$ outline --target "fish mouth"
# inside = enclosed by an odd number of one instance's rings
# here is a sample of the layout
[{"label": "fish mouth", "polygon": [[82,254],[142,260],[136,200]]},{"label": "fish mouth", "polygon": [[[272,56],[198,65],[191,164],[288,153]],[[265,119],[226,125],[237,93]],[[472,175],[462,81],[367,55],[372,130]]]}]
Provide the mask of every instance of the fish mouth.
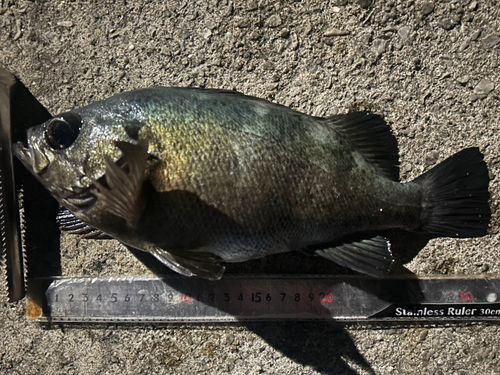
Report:
[{"label": "fish mouth", "polygon": [[37,179],[55,196],[65,205],[72,207],[78,211],[82,211],[87,210],[93,207],[97,201],[97,197],[91,192],[96,188],[94,184],[84,188],[75,186],[71,186],[70,188],[62,188],[51,185],[48,181],[41,177],[47,168],[42,169],[39,173],[34,173],[33,165],[33,152],[31,148],[22,142],[18,142],[12,145],[13,154],[19,159],[26,168],[32,172]]},{"label": "fish mouth", "polygon": [[92,185],[82,191],[82,193],[69,195],[61,199],[65,202],[74,207],[79,211],[87,210],[91,208],[95,205],[97,201],[97,197],[91,192],[95,187]]},{"label": "fish mouth", "polygon": [[30,148],[22,142],[18,142],[12,145],[12,151],[17,158],[31,171],[33,170],[32,165],[32,152],[31,148]]}]

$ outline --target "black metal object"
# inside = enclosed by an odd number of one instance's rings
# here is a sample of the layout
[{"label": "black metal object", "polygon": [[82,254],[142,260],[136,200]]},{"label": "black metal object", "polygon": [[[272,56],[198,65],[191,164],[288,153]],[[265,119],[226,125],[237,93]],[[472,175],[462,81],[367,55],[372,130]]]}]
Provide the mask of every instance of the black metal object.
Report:
[{"label": "black metal object", "polygon": [[[0,180],[1,184],[0,199],[0,243],[6,268],[6,275],[9,300],[14,302],[23,298],[25,294],[24,264],[21,235],[21,224],[24,243],[28,251],[42,247],[52,249],[57,247],[57,255],[59,251],[59,232],[54,219],[58,209],[58,204],[39,184],[21,164],[13,157],[11,148],[12,144],[18,141],[26,141],[26,132],[28,128],[46,121],[52,117],[47,110],[12,73],[0,66]],[[40,276],[50,274],[60,274],[60,262],[51,262],[58,264],[55,268],[59,267],[59,272],[51,266],[47,267],[41,259],[53,259],[45,254],[28,261],[28,270],[31,276]],[[24,212],[24,219],[22,223],[19,213],[22,207]],[[31,273],[30,263],[37,265]],[[37,271],[42,268],[46,269],[48,273]],[[22,198],[21,208],[18,198],[21,194]],[[53,240],[46,242],[49,237]]]}]

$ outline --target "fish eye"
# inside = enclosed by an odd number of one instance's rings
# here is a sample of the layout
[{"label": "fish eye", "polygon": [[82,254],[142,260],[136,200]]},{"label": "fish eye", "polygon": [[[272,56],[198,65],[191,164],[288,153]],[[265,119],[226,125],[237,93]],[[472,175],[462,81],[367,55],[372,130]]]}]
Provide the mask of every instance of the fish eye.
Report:
[{"label": "fish eye", "polygon": [[48,122],[44,131],[46,140],[51,148],[57,150],[61,150],[70,147],[76,139],[80,131],[81,123],[81,119],[79,115],[75,113],[69,112],[58,115]]}]

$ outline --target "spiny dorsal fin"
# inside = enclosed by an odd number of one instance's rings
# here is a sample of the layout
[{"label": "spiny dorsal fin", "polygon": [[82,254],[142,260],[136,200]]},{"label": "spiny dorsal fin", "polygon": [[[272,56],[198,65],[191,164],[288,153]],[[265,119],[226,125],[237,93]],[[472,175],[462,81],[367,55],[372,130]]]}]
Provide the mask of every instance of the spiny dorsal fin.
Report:
[{"label": "spiny dorsal fin", "polygon": [[396,139],[392,134],[389,127],[380,115],[373,114],[366,112],[357,112],[341,115],[337,115],[324,120],[336,129],[337,132],[346,137],[363,157],[368,162],[375,166],[384,176],[394,181],[399,181],[399,162],[398,147]]},{"label": "spiny dorsal fin", "polygon": [[378,277],[386,276],[394,260],[390,248],[390,243],[386,238],[379,236],[368,238],[364,238],[360,237],[347,240],[343,243],[335,247],[316,250],[314,252],[318,255],[330,260],[340,265],[371,276]]},{"label": "spiny dorsal fin", "polygon": [[123,153],[124,164],[120,162],[114,163],[110,157],[106,155],[104,156],[106,167],[105,179],[107,187],[97,181],[92,181],[97,188],[93,192],[108,210],[115,215],[124,218],[128,224],[134,226],[140,218],[142,211],[142,203],[141,198],[142,186],[148,158],[148,142],[144,140],[139,140],[137,144],[125,142],[116,142],[116,145]]}]

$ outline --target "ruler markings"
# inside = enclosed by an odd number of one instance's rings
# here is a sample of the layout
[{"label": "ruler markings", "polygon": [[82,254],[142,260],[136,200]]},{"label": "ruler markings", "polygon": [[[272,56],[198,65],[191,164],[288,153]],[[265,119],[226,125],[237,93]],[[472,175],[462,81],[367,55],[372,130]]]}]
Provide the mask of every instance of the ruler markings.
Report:
[{"label": "ruler markings", "polygon": [[271,320],[275,319],[304,320],[314,319],[348,321],[393,320],[500,320],[500,278],[414,278],[406,279],[400,278],[374,279],[363,277],[271,276],[255,276],[226,277],[218,281],[209,281],[197,278],[170,277],[154,278],[79,278],[73,279],[55,278],[32,280],[28,283],[28,316],[39,321],[68,322],[139,321],[166,322],[249,320]]}]

